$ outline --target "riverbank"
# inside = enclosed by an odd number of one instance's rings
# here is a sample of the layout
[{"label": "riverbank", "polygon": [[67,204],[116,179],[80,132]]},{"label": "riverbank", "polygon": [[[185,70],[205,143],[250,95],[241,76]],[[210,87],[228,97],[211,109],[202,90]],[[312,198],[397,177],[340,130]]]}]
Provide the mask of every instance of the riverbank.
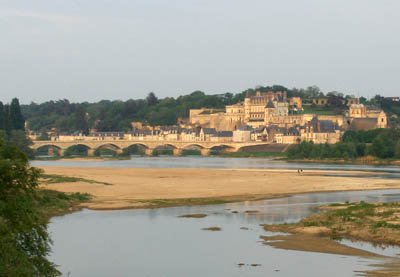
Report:
[{"label": "riverbank", "polygon": [[282,158],[289,162],[293,162],[314,163],[321,163],[342,164],[347,164],[352,165],[350,164],[359,165],[400,165],[400,160],[396,159],[379,159],[374,157],[368,156],[364,157],[362,157],[355,159],[301,159],[292,159]]},{"label": "riverbank", "polygon": [[334,239],[340,239],[344,238],[365,241],[380,245],[400,245],[400,203],[380,203],[376,204],[361,202],[360,203],[334,204],[320,208],[323,212],[308,217],[295,224],[271,225],[264,225],[264,230],[275,232],[283,232],[303,236],[330,237]]},{"label": "riverbank", "polygon": [[[367,256],[374,256],[372,253],[350,247],[344,246],[335,240],[344,238],[357,241],[364,241],[382,246],[395,245],[400,246],[400,203],[380,203],[374,204],[361,202],[359,203],[335,204],[319,208],[324,212],[307,217],[295,224],[264,225],[265,231],[289,233],[286,235],[264,236],[262,237],[267,245],[282,249],[348,255]],[[367,272],[367,276],[399,276],[399,259],[395,258],[383,264],[377,265],[377,269]]]},{"label": "riverbank", "polygon": [[48,166],[42,168],[46,174],[67,176],[91,181],[93,182],[85,182],[75,178],[74,182],[42,183],[40,187],[70,193],[74,192],[87,193],[91,195],[93,199],[81,205],[87,208],[96,209],[152,208],[189,205],[201,205],[264,199],[297,193],[360,190],[400,188],[400,180],[394,179],[376,178],[377,173],[350,171],[344,171],[307,170],[300,174],[295,170],[269,169],[197,169],[187,168],[183,169],[173,168],[98,168],[57,167]]}]

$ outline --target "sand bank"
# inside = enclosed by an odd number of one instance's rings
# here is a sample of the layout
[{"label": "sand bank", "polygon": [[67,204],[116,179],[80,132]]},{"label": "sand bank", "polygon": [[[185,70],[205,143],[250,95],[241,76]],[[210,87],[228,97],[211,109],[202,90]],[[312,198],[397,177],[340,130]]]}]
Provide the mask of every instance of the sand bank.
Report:
[{"label": "sand bank", "polygon": [[[216,203],[259,199],[297,193],[354,190],[381,189],[400,188],[400,180],[394,179],[367,178],[370,173],[362,172],[347,172],[311,170],[300,174],[296,170],[246,169],[178,169],[174,168],[168,169],[164,168],[158,169],[142,168],[87,168],[65,167],[42,167],[46,174],[55,174],[83,178],[113,184],[108,186],[100,184],[94,184],[82,182],[50,184],[43,184],[42,187],[65,192],[76,192],[89,193],[94,197],[93,201],[84,204],[87,208],[98,209],[111,209],[134,208]],[[349,174],[352,176],[323,176],[327,174]]]}]

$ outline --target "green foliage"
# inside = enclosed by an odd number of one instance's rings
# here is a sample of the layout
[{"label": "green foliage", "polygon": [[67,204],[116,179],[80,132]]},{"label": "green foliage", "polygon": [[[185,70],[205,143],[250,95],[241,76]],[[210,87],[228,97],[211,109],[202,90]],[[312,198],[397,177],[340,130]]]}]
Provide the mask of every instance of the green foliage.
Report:
[{"label": "green foliage", "polygon": [[390,158],[394,157],[395,153],[395,141],[391,137],[386,134],[382,133],[383,134],[380,134],[374,139],[372,144],[368,151],[370,154],[380,158]]},{"label": "green foliage", "polygon": [[33,158],[34,156],[34,151],[29,147],[32,145],[32,141],[27,137],[25,132],[21,130],[12,130],[10,133],[9,137],[9,141],[13,144],[20,150],[25,153],[28,157],[29,158]]},{"label": "green foliage", "polygon": [[288,159],[354,159],[368,155],[371,155],[381,159],[400,157],[400,130],[396,129],[373,129],[375,130],[363,131],[346,131],[342,138],[341,142],[332,145],[328,144],[314,144],[311,142],[303,142],[297,145],[290,146],[287,152]]},{"label": "green foliage", "polygon": [[67,176],[60,175],[54,174],[42,174],[41,176],[46,184],[66,183],[73,182],[83,182],[93,184],[99,184],[108,185],[112,185],[112,184],[105,182],[101,182],[93,180],[83,178]]},{"label": "green foliage", "polygon": [[245,92],[236,94],[228,93],[216,95],[207,95],[200,91],[196,91],[191,94],[175,98],[169,97],[158,99],[154,93],[150,93],[146,99],[131,100],[123,101],[111,101],[105,100],[95,103],[71,103],[67,100],[51,101],[40,104],[33,103],[21,107],[24,115],[27,119],[29,128],[34,131],[50,131],[53,127],[62,133],[70,133],[79,132],[86,133],[89,129],[94,128],[100,131],[129,131],[131,128],[131,121],[138,121],[146,122],[152,125],[171,125],[176,124],[178,118],[187,118],[189,114],[189,109],[206,107],[222,109],[227,105],[236,103],[244,99]]},{"label": "green foliage", "polygon": [[138,145],[132,145],[128,147],[123,149],[123,154],[124,156],[137,155],[143,155],[145,151],[143,147],[141,147]]},{"label": "green foliage", "polygon": [[385,221],[379,221],[372,225],[372,228],[383,228],[396,229],[400,229],[400,225],[396,224],[392,224]]},{"label": "green foliage", "polygon": [[7,114],[6,116],[5,108],[2,102],[0,100],[0,130],[5,130],[6,124],[6,120]]},{"label": "green foliage", "polygon": [[11,126],[10,130],[24,130],[25,119],[24,118],[22,115],[20,107],[19,101],[17,98],[13,98],[9,108],[9,115]]},{"label": "green foliage", "polygon": [[94,156],[109,156],[114,157],[118,154],[116,152],[110,149],[102,148],[97,148],[94,152]]},{"label": "green foliage", "polygon": [[64,155],[64,156],[68,157],[75,156],[87,156],[88,152],[88,148],[86,146],[82,145],[74,145],[65,150]]},{"label": "green foliage", "polygon": [[398,140],[396,144],[395,151],[395,156],[396,158],[400,158],[400,140]]},{"label": "green foliage", "polygon": [[288,149],[287,153],[288,159],[325,159],[329,158],[342,159],[353,159],[357,157],[357,146],[353,143],[338,143],[333,145],[329,144],[314,144],[311,142],[307,142],[303,141],[303,142],[297,145],[293,145]]},{"label": "green foliage", "polygon": [[185,156],[197,156],[201,155],[201,151],[196,149],[185,149],[182,151],[182,155]]},{"label": "green foliage", "polygon": [[284,152],[268,152],[258,151],[256,152],[240,152],[222,153],[221,156],[224,157],[279,157],[281,158],[286,157],[286,153]]},{"label": "green foliage", "polygon": [[40,173],[38,169],[30,167],[26,156],[14,146],[8,145],[2,141],[0,143],[0,254],[0,276],[58,276],[59,272],[56,269],[54,264],[47,260],[50,249],[50,239],[47,233],[46,226],[46,220],[41,214],[36,204],[38,195],[36,191],[38,184],[38,180]]},{"label": "green foliage", "polygon": [[383,135],[389,137],[393,139],[399,139],[400,137],[400,130],[394,129],[371,129],[373,130],[361,131],[354,131],[350,130],[345,132],[342,138],[343,143],[344,142],[365,143],[372,143],[378,136],[382,134]]}]

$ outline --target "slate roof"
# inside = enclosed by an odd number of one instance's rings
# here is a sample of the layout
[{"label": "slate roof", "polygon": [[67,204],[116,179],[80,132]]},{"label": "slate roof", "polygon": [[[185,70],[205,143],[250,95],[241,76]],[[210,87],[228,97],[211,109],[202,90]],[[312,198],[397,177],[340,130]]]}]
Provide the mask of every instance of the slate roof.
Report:
[{"label": "slate roof", "polygon": [[330,120],[319,120],[315,117],[310,121],[311,125],[313,128],[313,132],[318,133],[334,133],[338,128],[337,124]]},{"label": "slate roof", "polygon": [[269,100],[266,106],[266,108],[275,108],[275,107],[272,101],[270,100]]},{"label": "slate roof", "polygon": [[90,133],[89,136],[100,137],[104,137],[108,136],[115,137],[120,137],[124,136],[124,132],[92,132],[94,133]]},{"label": "slate roof", "polygon": [[204,134],[207,135],[215,135],[217,132],[215,128],[204,128],[202,129]]},{"label": "slate roof", "polygon": [[368,130],[375,129],[377,124],[377,119],[375,118],[355,118],[351,121],[349,129],[352,130],[356,131],[363,130]]},{"label": "slate roof", "polygon": [[231,137],[233,136],[233,132],[231,131],[219,131],[218,133],[217,131],[217,136],[220,137]]}]

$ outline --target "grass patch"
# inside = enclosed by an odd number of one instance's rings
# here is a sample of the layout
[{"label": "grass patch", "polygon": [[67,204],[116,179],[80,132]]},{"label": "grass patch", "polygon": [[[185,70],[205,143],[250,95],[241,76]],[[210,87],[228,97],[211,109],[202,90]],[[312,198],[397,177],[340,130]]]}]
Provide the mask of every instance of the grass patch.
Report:
[{"label": "grass patch", "polygon": [[41,178],[42,178],[44,183],[49,184],[63,183],[76,182],[83,182],[93,184],[98,184],[109,185],[113,185],[110,183],[97,181],[83,178],[67,176],[62,175],[50,174],[42,174]]},{"label": "grass patch", "polygon": [[206,205],[223,204],[231,201],[220,199],[198,198],[185,198],[183,199],[161,199],[143,200],[139,200],[137,201],[142,202],[150,205],[150,207],[162,207],[179,206],[183,206],[202,205]]},{"label": "grass patch", "polygon": [[378,244],[386,245],[390,244],[395,245],[400,245],[400,202],[373,204],[361,201],[357,203],[351,203],[330,205],[330,208],[304,219],[297,223],[293,224],[265,225],[264,228],[269,231],[281,232],[298,233],[312,231],[312,227],[323,227],[322,235],[329,236],[336,239],[343,238],[347,238],[372,242]]},{"label": "grass patch", "polygon": [[42,213],[46,218],[50,218],[52,216],[61,215],[73,211],[77,210],[80,203],[89,201],[92,197],[86,193],[67,193],[50,190],[46,190],[40,189],[37,193],[36,204],[39,208]]},{"label": "grass patch", "polygon": [[400,229],[400,225],[398,224],[393,224],[383,221],[379,221],[372,225],[372,228],[383,228],[396,229]]}]

